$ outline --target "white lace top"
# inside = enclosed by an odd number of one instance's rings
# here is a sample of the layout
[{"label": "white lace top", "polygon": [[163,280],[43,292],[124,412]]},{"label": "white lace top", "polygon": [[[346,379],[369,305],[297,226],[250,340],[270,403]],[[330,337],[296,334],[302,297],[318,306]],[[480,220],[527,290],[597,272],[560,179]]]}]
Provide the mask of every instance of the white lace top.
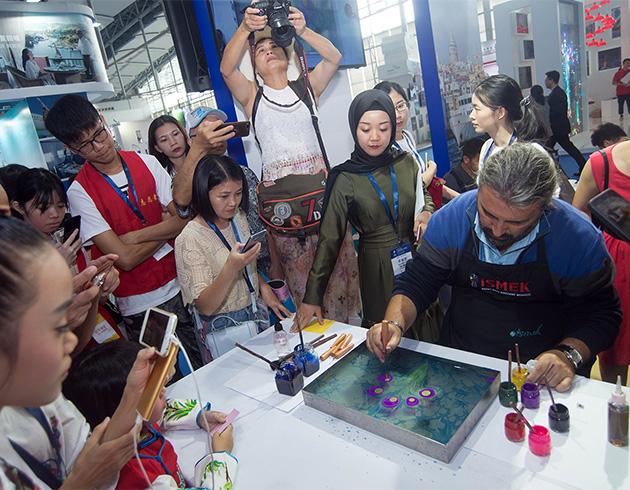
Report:
[{"label": "white lace top", "polygon": [[312,122],[308,107],[302,101],[288,108],[277,106],[269,102],[266,98],[280,104],[286,105],[295,102],[298,98],[294,91],[288,86],[280,91],[263,85],[264,94],[259,103],[255,119],[256,133],[262,152],[262,180],[274,180],[292,174],[313,174],[325,168],[323,158]]}]

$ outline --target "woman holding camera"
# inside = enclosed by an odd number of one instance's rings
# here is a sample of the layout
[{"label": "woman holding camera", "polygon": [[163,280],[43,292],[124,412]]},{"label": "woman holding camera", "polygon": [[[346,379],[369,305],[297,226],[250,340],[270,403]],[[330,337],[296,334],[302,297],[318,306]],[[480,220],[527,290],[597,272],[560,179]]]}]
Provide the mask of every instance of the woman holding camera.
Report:
[{"label": "woman holding camera", "polygon": [[[295,30],[295,34],[306,42],[321,55],[322,59],[313,70],[299,78],[297,82],[289,82],[288,75],[289,58],[286,50],[265,34],[259,35],[252,45],[252,61],[258,81],[249,80],[238,68],[248,47],[248,39],[267,25],[266,11],[253,4],[245,12],[243,21],[225,48],[221,65],[221,71],[228,87],[249,118],[255,122],[254,129],[262,155],[262,181],[282,185],[282,179],[295,175],[304,176],[303,181],[326,170],[325,156],[311,117],[311,110],[316,113],[316,103],[338,69],[341,55],[331,42],[307,27],[303,14],[297,8],[289,7],[288,20]],[[324,299],[324,315],[339,321],[357,320],[360,310],[357,263],[349,232],[339,253],[339,257]],[[314,258],[318,239],[317,232],[304,231],[291,234],[283,234],[269,227],[280,256],[287,283],[298,305],[304,296],[308,274]]]}]

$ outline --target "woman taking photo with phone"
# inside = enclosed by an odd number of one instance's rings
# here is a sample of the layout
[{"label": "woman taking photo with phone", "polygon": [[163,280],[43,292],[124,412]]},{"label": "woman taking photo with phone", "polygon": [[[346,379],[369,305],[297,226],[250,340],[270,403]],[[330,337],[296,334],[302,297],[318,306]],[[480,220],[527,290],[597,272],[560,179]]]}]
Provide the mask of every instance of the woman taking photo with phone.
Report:
[{"label": "woman taking photo with phone", "polygon": [[[246,252],[242,249],[250,234],[246,214],[248,203],[247,183],[241,167],[227,156],[207,155],[200,160],[193,175],[192,207],[197,216],[187,224],[175,241],[175,251],[178,277],[185,303],[193,306],[198,315],[197,338],[204,362],[209,362],[215,357],[225,352],[220,339],[226,336],[232,338],[230,348],[234,347],[234,339],[247,338],[247,327],[253,335],[269,326],[267,305],[280,319],[290,315],[267,284],[260,278],[256,270],[256,260],[261,248],[259,242]],[[258,304],[259,296],[264,303]]]},{"label": "woman taking photo with phone", "polygon": [[[390,98],[381,90],[368,90],[355,97],[349,109],[349,124],[355,143],[355,149],[348,161],[332,169],[326,189],[325,210],[320,229],[320,238],[315,259],[309,275],[305,298],[295,317],[293,329],[304,328],[315,314],[322,321],[322,299],[347,229],[347,222],[351,223],[360,235],[358,258],[360,273],[359,277],[363,310],[362,326],[369,327],[383,316],[396,276],[404,270],[404,261],[410,259],[412,252],[416,182],[421,173],[413,157],[406,153],[392,148],[396,134],[396,118],[394,106]],[[425,191],[425,206],[421,214],[423,221],[427,221],[433,207],[430,195]]]},{"label": "woman taking photo with phone", "polygon": [[[140,352],[128,377],[122,400],[112,418],[102,421],[91,434],[89,426],[77,409],[61,395],[62,382],[68,373],[71,363],[70,354],[76,349],[77,339],[68,323],[68,310],[73,294],[73,280],[67,264],[59,253],[42,234],[18,219],[1,217],[0,222],[0,310],[4,313],[0,318],[0,485],[2,489],[26,488],[103,488],[115,485],[120,469],[133,455],[133,438],[131,432],[135,423],[137,405],[150,373],[153,351],[146,349]],[[87,268],[93,276],[97,268]]]}]

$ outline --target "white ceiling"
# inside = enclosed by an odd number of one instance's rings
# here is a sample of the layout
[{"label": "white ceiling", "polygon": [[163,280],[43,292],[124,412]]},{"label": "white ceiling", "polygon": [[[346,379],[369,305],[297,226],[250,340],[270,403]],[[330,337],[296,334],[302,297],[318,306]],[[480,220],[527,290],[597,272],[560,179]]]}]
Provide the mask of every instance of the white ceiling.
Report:
[{"label": "white ceiling", "polygon": [[[136,78],[141,72],[150,66],[149,57],[140,31],[132,40],[117,50],[116,58],[122,82],[126,85]],[[145,26],[145,32],[151,57],[154,61],[166,53],[174,44],[168,31],[168,25],[163,14],[153,22]],[[91,0],[92,7],[98,22],[101,24],[100,29],[104,28],[111,22],[113,17],[131,4],[134,0]],[[112,60],[105,60],[109,65],[107,70],[109,79],[117,93],[121,92],[120,83],[116,68]]]}]

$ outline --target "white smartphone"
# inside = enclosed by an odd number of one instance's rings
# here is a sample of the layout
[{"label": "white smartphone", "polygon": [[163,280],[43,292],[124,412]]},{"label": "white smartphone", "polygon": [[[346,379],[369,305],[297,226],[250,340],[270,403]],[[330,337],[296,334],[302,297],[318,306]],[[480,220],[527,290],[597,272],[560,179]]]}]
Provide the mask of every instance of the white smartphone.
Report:
[{"label": "white smartphone", "polygon": [[178,319],[177,315],[157,308],[149,308],[146,312],[143,323],[139,341],[143,346],[155,348],[156,352],[159,356],[167,357],[172,338],[175,331]]},{"label": "white smartphone", "polygon": [[262,241],[266,239],[266,233],[268,232],[264,229],[252,235],[251,235],[241,250],[241,253],[244,253],[250,250],[257,243],[262,243]]}]

